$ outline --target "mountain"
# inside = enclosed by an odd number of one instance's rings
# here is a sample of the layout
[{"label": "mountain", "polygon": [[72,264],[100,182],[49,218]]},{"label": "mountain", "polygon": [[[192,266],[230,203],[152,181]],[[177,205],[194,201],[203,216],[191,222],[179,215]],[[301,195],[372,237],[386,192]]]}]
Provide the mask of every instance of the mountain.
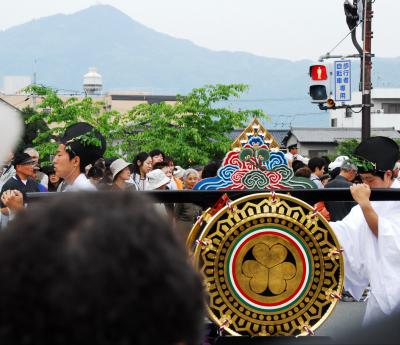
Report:
[{"label": "mountain", "polygon": [[[328,126],[328,115],[310,104],[307,94],[308,77],[307,72],[310,61],[305,60],[294,62],[288,60],[268,58],[241,52],[214,51],[200,47],[187,40],[178,39],[145,27],[120,11],[108,5],[97,5],[70,15],[56,15],[36,20],[0,32],[0,80],[5,75],[31,75],[35,67],[37,74],[37,82],[63,90],[82,90],[82,77],[90,66],[96,66],[103,77],[105,90],[116,89],[140,89],[151,90],[155,93],[186,93],[195,87],[200,87],[205,84],[226,83],[245,83],[250,85],[250,92],[232,104],[239,108],[262,108],[267,114],[272,114],[273,124],[267,122],[267,127],[309,126]],[[398,79],[400,59],[380,59],[374,75],[388,83],[393,80],[391,87],[399,85],[400,77]]]}]

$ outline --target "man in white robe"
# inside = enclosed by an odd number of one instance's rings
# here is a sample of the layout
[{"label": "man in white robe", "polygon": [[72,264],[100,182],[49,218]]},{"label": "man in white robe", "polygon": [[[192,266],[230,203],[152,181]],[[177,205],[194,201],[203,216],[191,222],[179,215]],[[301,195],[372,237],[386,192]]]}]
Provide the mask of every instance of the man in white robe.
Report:
[{"label": "man in white robe", "polygon": [[345,287],[356,299],[360,299],[365,288],[370,284],[371,292],[364,318],[364,325],[369,324],[378,319],[400,310],[400,201],[370,201],[371,188],[400,188],[400,182],[393,178],[393,169],[399,153],[398,145],[390,139],[382,137],[374,137],[360,144],[354,153],[363,160],[358,166],[363,183],[351,186],[350,190],[354,199],[358,203],[342,221],[330,223],[344,251],[345,273]]},{"label": "man in white robe", "polygon": [[56,175],[64,179],[63,184],[59,186],[59,191],[91,191],[96,189],[87,178],[84,173],[87,165],[92,164],[104,154],[106,147],[106,142],[101,133],[88,123],[81,122],[72,125],[67,128],[62,138],[55,155],[53,162]]}]

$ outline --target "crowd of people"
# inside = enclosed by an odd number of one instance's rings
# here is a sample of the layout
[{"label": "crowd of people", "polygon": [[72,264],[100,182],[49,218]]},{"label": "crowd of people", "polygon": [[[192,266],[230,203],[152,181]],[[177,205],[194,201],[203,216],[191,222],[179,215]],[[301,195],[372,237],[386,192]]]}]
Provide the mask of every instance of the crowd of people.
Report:
[{"label": "crowd of people", "polygon": [[[215,176],[221,163],[217,161],[211,162],[204,167],[184,168],[175,165],[172,157],[166,156],[164,152],[157,148],[149,152],[141,152],[136,155],[131,163],[119,157],[104,159],[105,141],[101,134],[85,122],[68,127],[63,137],[55,155],[51,166],[40,167],[39,154],[34,148],[26,148],[22,153],[10,154],[0,172],[1,204],[1,222],[4,227],[13,212],[12,191],[20,191],[24,202],[26,192],[55,192],[89,190],[109,190],[132,191],[161,190],[191,190],[200,179]],[[353,182],[360,182],[357,167],[348,156],[338,156],[333,162],[326,156],[309,159],[300,155],[296,144],[289,146],[286,156],[289,166],[293,169],[295,176],[310,179],[319,188],[349,188]],[[180,236],[184,240],[193,224],[202,211],[200,207],[187,203],[180,203],[175,205],[159,205],[159,211],[166,215],[172,221]],[[341,202],[328,201],[318,205],[319,210],[328,220],[337,221],[344,218],[355,204],[354,202]],[[95,145],[82,144],[82,136],[89,133],[100,141]],[[399,161],[394,170],[395,177],[397,177],[400,166]]]},{"label": "crowd of people", "polygon": [[[2,220],[13,219],[5,231],[0,232],[0,340],[6,343],[31,344],[43,343],[62,344],[94,342],[100,344],[150,344],[154,335],[161,333],[155,342],[161,344],[197,344],[203,335],[204,294],[200,278],[189,265],[180,238],[184,239],[196,218],[202,210],[193,204],[156,205],[157,213],[153,205],[137,193],[109,193],[107,197],[97,197],[96,193],[73,193],[48,203],[46,208],[39,205],[26,205],[25,193],[50,191],[137,190],[191,189],[200,178],[215,176],[220,164],[214,161],[202,169],[181,169],[159,149],[139,153],[131,163],[119,157],[104,160],[105,142],[101,134],[88,124],[81,123],[68,127],[60,142],[51,167],[39,168],[39,155],[32,147],[8,157],[1,171],[1,208]],[[394,141],[383,137],[369,138],[357,147],[354,158],[338,157],[333,163],[324,158],[312,158],[307,161],[290,147],[288,161],[296,175],[311,179],[321,188],[345,187],[350,189],[355,203],[324,203],[332,220],[330,224],[344,249],[345,285],[358,300],[368,283],[372,289],[365,317],[367,323],[400,311],[400,266],[397,261],[400,248],[398,201],[370,202],[371,188],[400,188],[397,178],[399,167],[399,147]],[[173,235],[171,224],[175,224],[179,236]],[[172,222],[165,221],[165,215],[170,216]],[[352,184],[358,177],[362,183]]]},{"label": "crowd of people", "polygon": [[[120,157],[104,159],[105,141],[101,134],[92,127],[86,123],[79,123],[68,128],[63,136],[50,166],[40,167],[39,154],[34,148],[28,148],[21,152],[9,155],[0,172],[1,202],[0,200],[2,228],[4,228],[9,220],[19,208],[26,204],[26,193],[35,192],[92,191],[94,190],[127,191],[170,190],[190,190],[202,178],[215,176],[220,163],[214,162],[205,167],[199,167],[184,169],[179,166],[175,166],[173,158],[167,156],[159,149],[155,149],[149,152],[139,152],[130,163]],[[180,237],[184,240],[193,224],[202,211],[200,207],[193,204],[183,203],[174,205],[158,205],[157,209],[171,220],[175,226]],[[88,144],[90,137],[98,139],[97,144]]]}]

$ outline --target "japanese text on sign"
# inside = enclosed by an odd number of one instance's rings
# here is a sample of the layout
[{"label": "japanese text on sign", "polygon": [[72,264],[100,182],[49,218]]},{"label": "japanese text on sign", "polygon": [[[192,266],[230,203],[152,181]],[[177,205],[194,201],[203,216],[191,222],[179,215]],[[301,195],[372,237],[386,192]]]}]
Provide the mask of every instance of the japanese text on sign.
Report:
[{"label": "japanese text on sign", "polygon": [[335,61],[334,66],[334,72],[335,94],[335,101],[342,102],[351,101],[351,60],[338,60],[340,61]]}]

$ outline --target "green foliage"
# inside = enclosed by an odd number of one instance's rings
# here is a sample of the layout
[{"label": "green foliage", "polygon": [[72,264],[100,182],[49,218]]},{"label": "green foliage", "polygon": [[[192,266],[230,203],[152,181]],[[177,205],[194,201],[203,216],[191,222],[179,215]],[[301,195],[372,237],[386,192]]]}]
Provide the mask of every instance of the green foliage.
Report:
[{"label": "green foliage", "polygon": [[20,142],[16,151],[21,151],[29,147],[35,146],[34,141],[37,136],[44,132],[48,131],[49,129],[46,123],[40,118],[34,121],[28,121],[32,116],[36,114],[35,109],[28,107],[22,110],[22,115],[24,122],[24,134]]},{"label": "green foliage", "polygon": [[73,97],[63,101],[53,89],[35,85],[31,86],[26,90],[43,98],[37,111],[30,110],[25,122],[29,125],[39,121],[49,126],[38,131],[36,137],[31,141],[44,160],[55,152],[58,140],[67,126],[80,121],[88,122],[100,131],[107,140],[107,146],[106,157],[123,155],[129,160],[140,151],[149,151],[155,148],[160,148],[168,155],[172,156],[177,164],[184,166],[204,164],[214,159],[221,159],[229,150],[231,142],[228,134],[237,128],[244,128],[246,123],[251,117],[268,118],[261,110],[234,110],[224,105],[232,98],[238,98],[248,87],[242,84],[233,84],[229,85],[209,85],[202,88],[195,89],[186,96],[177,95],[177,102],[173,104],[162,103],[158,104],[142,104],[135,107],[126,114],[122,115],[115,111],[104,111],[104,103],[96,102],[89,98],[78,99]]},{"label": "green foliage", "polygon": [[356,147],[357,147],[360,142],[359,140],[355,139],[349,139],[341,141],[337,147],[337,156],[341,155],[345,155],[348,156],[353,155]]},{"label": "green foliage", "polygon": [[376,170],[376,163],[374,163],[364,158],[360,157],[356,155],[349,155],[349,159],[356,165],[359,170],[368,171],[372,171]]},{"label": "green foliage", "polygon": [[47,130],[40,131],[32,142],[40,154],[41,158],[45,164],[48,158],[55,153],[57,146],[57,142],[64,131],[69,125],[82,121],[86,122],[92,125],[100,131],[106,139],[107,145],[106,157],[112,156],[117,154],[119,145],[113,144],[113,138],[118,137],[120,127],[119,125],[121,116],[118,112],[112,111],[103,111],[104,102],[95,102],[91,98],[87,97],[80,100],[73,97],[64,101],[59,97],[55,91],[49,88],[37,85],[33,85],[25,89],[29,92],[34,93],[43,98],[42,102],[38,106],[38,111],[30,112],[29,116],[24,120],[28,125],[40,121],[45,122],[48,126]]},{"label": "green foliage", "polygon": [[234,110],[228,107],[223,107],[221,103],[233,97],[237,98],[247,90],[247,86],[242,84],[232,84],[230,85],[208,85],[202,88],[195,89],[185,97],[178,95],[176,104],[172,105],[163,103],[157,104],[142,104],[134,108],[127,114],[126,121],[129,125],[130,138],[122,144],[122,149],[131,159],[133,152],[146,151],[156,148],[160,148],[168,155],[172,156],[177,164],[184,166],[204,164],[214,159],[221,159],[229,150],[231,140],[227,135],[236,128],[243,128],[246,122],[253,117],[264,118],[268,117],[260,110]]}]

